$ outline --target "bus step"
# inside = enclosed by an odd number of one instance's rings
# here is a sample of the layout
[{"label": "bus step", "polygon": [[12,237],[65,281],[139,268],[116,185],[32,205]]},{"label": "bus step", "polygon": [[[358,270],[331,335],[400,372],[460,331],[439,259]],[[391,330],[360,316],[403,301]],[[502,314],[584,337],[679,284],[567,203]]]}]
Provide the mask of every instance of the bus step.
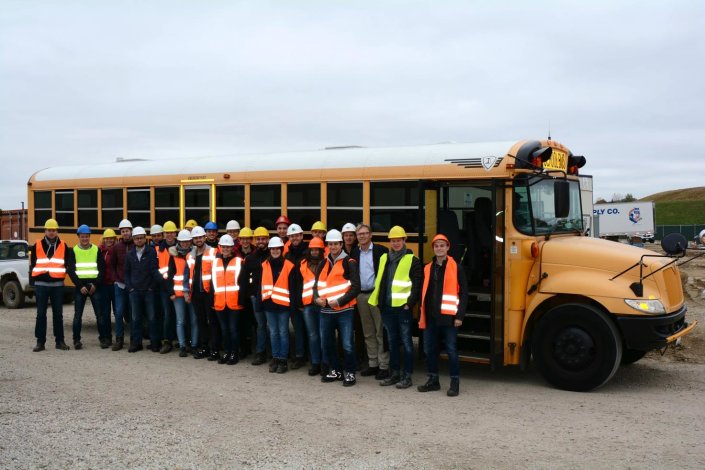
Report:
[{"label": "bus step", "polygon": [[460,332],[456,334],[458,338],[481,340],[489,341],[490,339],[490,335],[488,334],[472,333],[474,332],[468,333],[460,333]]},{"label": "bus step", "polygon": [[[467,353],[459,352],[458,356],[460,361],[465,362],[484,364],[490,364],[490,359],[489,355],[478,353]],[[448,358],[447,354],[443,353],[439,355],[442,359],[447,360]]]},{"label": "bus step", "polygon": [[491,295],[490,293],[480,292],[470,292],[469,291],[468,296],[472,298],[475,298],[475,301],[480,302],[490,302],[491,300]]}]

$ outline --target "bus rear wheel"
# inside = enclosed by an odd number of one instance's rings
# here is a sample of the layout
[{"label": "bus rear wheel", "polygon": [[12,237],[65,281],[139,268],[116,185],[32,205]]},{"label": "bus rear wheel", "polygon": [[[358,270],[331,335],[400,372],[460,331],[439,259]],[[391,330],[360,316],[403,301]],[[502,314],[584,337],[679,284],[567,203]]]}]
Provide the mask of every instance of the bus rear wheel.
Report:
[{"label": "bus rear wheel", "polygon": [[532,355],[539,371],[546,381],[557,388],[573,391],[588,391],[601,386],[611,378],[619,367],[622,356],[622,341],[616,327],[606,314],[591,306],[582,304],[566,304],[554,308],[548,312],[539,320],[532,342]]}]

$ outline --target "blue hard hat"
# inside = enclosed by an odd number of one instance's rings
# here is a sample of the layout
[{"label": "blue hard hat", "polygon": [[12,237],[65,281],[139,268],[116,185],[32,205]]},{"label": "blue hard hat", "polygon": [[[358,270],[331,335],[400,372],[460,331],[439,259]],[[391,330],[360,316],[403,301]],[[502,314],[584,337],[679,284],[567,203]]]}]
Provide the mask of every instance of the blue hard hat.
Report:
[{"label": "blue hard hat", "polygon": [[215,222],[211,221],[208,221],[204,227],[205,230],[218,230],[217,224]]},{"label": "blue hard hat", "polygon": [[77,230],[77,234],[91,234],[91,230],[90,229],[87,225],[83,224],[84,225],[80,225]]}]

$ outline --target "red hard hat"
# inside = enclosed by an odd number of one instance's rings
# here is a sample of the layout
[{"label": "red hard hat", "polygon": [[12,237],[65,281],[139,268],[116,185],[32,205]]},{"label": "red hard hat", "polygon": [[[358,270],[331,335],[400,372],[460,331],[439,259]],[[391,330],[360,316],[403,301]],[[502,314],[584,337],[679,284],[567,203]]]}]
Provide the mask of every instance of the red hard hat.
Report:
[{"label": "red hard hat", "polygon": [[446,242],[450,247],[450,242],[448,238],[443,234],[438,233],[432,240],[432,244],[439,240],[442,240]]},{"label": "red hard hat", "polygon": [[314,237],[309,243],[308,248],[313,248],[324,249],[325,247],[324,241],[320,238],[318,237]]},{"label": "red hard hat", "polygon": [[275,227],[282,223],[286,224],[287,226],[290,225],[291,225],[291,223],[287,216],[283,215],[281,215],[275,222]]}]

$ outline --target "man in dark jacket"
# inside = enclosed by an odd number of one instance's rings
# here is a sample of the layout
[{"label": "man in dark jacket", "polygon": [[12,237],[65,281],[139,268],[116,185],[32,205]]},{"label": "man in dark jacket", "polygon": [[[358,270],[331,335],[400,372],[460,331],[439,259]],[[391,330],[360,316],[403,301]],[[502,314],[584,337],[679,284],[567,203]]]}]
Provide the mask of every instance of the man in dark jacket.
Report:
[{"label": "man in dark jacket", "polygon": [[159,328],[156,316],[154,297],[154,291],[162,280],[159,271],[156,250],[146,244],[146,233],[143,227],[135,227],[132,233],[132,239],[135,246],[128,252],[125,262],[125,289],[129,294],[132,319],[130,326],[130,345],[128,352],[133,353],[143,349],[142,344],[142,318],[146,314],[149,324],[149,331],[152,352],[159,352],[160,347]]},{"label": "man in dark jacket", "polygon": [[[294,346],[295,358],[291,366],[292,371],[305,365],[306,343],[306,329],[302,311],[292,303],[290,313],[290,317],[294,332]],[[303,242],[303,231],[300,225],[293,223],[287,227],[287,233],[289,245],[289,249],[285,256],[285,258],[293,263],[298,271],[299,266],[307,251],[309,243]]]},{"label": "man in dark jacket", "polygon": [[123,320],[129,323],[131,317],[130,312],[130,306],[129,293],[125,286],[125,261],[128,251],[133,247],[132,234],[132,225],[129,220],[124,219],[119,223],[120,239],[113,247],[110,259],[110,266],[114,280],[115,298],[115,329],[116,341],[112,348],[113,351],[118,351],[122,349],[124,342],[124,329]]},{"label": "man in dark jacket", "polygon": [[253,234],[256,249],[249,254],[245,259],[243,270],[241,271],[239,283],[241,290],[241,295],[246,295],[250,300],[257,325],[256,328],[256,340],[255,355],[251,365],[260,365],[266,363],[266,350],[267,330],[266,315],[262,307],[261,296],[261,279],[262,263],[266,260],[269,255],[268,245],[269,239],[269,233],[265,227],[257,227]]},{"label": "man in dark jacket", "polygon": [[[423,278],[423,268],[421,262],[405,245],[406,233],[402,227],[396,226],[391,228],[388,236],[390,241],[390,253],[381,256],[377,274],[375,288],[369,299],[369,304],[375,306],[379,305],[382,315],[383,324],[388,336],[390,351],[390,363],[391,375],[379,384],[383,386],[396,384],[397,389],[409,388],[412,384],[411,376],[413,372],[413,349],[412,336],[413,308],[420,300]],[[404,347],[404,374],[400,376],[400,361],[399,350],[400,344]]]}]

